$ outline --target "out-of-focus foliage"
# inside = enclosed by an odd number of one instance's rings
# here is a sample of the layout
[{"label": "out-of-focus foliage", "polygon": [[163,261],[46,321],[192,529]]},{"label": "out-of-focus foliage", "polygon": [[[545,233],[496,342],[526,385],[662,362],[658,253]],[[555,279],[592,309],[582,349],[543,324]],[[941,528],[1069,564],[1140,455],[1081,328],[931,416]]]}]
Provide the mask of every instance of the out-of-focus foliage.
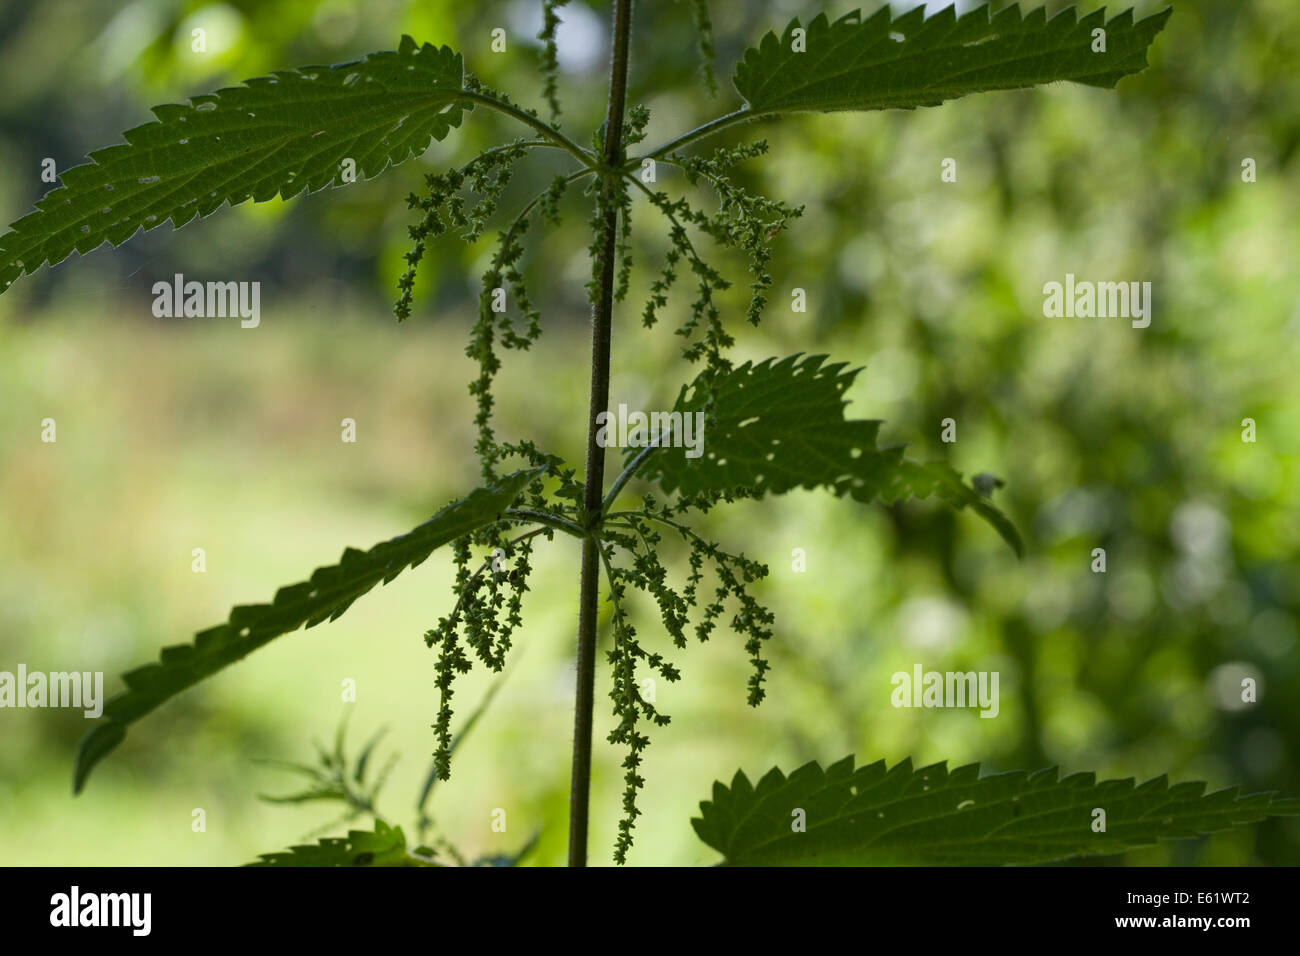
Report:
[{"label": "out-of-focus foliage", "polygon": [[[994,497],[1025,533],[1027,558],[1017,563],[989,528],[918,502],[881,512],[810,494],[718,511],[708,535],[771,566],[763,597],[777,614],[766,703],[745,707],[746,664],[721,648],[692,648],[681,664],[691,678],[658,693],[674,720],[647,754],[637,863],[712,861],[686,823],[714,779],[736,767],[793,766],[838,755],[1064,770],[1300,794],[1300,381],[1293,372],[1300,333],[1299,7],[1291,0],[1179,0],[1144,72],[1108,92],[1068,86],[968,98],[935,111],[800,117],[725,132],[726,141],[765,136],[771,154],[747,165],[749,186],[806,211],[777,241],[769,308],[737,360],[816,350],[867,367],[846,395],[848,417],[885,419],[881,439],[1008,482]],[[436,247],[411,321],[395,329],[389,309],[407,245],[404,197],[422,178],[501,138],[507,121],[475,112],[458,135],[392,177],[283,204],[242,207],[186,233],[158,232],[23,281],[0,302],[0,665],[102,669],[111,675],[342,544],[415,522],[473,481],[470,364],[459,356],[488,245]],[[339,680],[356,677],[367,725],[388,724],[403,755],[391,791],[418,792],[434,710],[432,665],[420,637],[446,594],[447,564],[437,559],[393,584],[395,606],[266,653],[187,695],[102,770],[104,792],[65,797],[71,753],[85,721],[66,712],[5,712],[0,762],[0,860],[102,863],[250,859],[313,821],[252,799],[277,782],[248,763],[248,754],[290,756],[337,714]],[[42,195],[41,158],[65,168],[147,116],[146,107],[291,64],[337,62],[394,46],[402,33],[460,50],[483,81],[543,108],[534,71],[540,4],[501,2],[12,3],[0,4],[0,215],[11,222]],[[504,853],[541,827],[532,863],[564,859],[576,551],[563,545],[539,551],[520,668],[437,793],[439,828],[474,853]],[[578,460],[585,417],[585,208],[574,194],[563,226],[530,234],[525,262],[535,275],[546,334],[530,354],[511,358],[500,377],[500,430]],[[726,79],[739,51],[791,19],[851,8],[755,0],[712,4],[721,92],[705,95],[688,2],[639,6],[630,100],[652,108],[647,147],[740,104]],[[613,404],[666,409],[690,374],[671,336],[638,325],[650,275],[639,271],[615,326]],[[152,319],[149,286],[176,273],[264,282],[264,325],[255,331]],[[602,113],[601,46],[605,8],[574,1],[561,9],[560,57],[566,131],[583,143]],[[1282,818],[1222,835],[1127,853],[1138,863],[1300,863],[1300,827]],[[1001,714],[891,707],[890,675],[919,663],[932,670],[1000,670]],[[1153,323],[1042,317],[1043,284],[1065,278],[1153,282]],[[621,781],[617,753],[598,746],[592,845],[611,842]],[[238,37],[205,61],[188,53],[196,16]],[[522,165],[510,192],[530,196],[552,180],[558,161],[539,156]],[[219,554],[206,576],[190,573],[190,549]],[[655,639],[654,607],[634,605],[647,646]],[[338,443],[341,417],[361,423],[358,445]],[[659,263],[663,245],[636,242],[638,264]],[[59,419],[58,446],[38,442],[43,417]],[[683,176],[660,163],[658,188],[684,189]],[[190,834],[189,813],[207,807],[208,833]],[[489,52],[494,26],[509,29],[507,53]],[[1244,677],[1258,680],[1258,703],[1240,702]],[[490,830],[492,809],[508,810],[509,832]],[[659,213],[637,198],[633,229]],[[789,311],[792,289],[807,291],[808,312]],[[957,443],[939,442],[943,418],[957,422]],[[956,160],[957,182],[940,181],[943,159]],[[1258,441],[1242,442],[1242,419],[1255,420]],[[1107,572],[1090,571],[1097,547],[1106,549]],[[792,570],[794,548],[806,551],[807,572]]]}]

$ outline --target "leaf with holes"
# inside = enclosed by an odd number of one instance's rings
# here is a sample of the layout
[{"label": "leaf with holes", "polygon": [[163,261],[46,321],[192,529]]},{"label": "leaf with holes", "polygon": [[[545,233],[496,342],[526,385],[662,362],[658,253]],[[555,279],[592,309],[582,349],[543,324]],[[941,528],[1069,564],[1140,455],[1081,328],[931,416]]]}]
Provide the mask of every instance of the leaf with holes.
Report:
[{"label": "leaf with holes", "polygon": [[258,861],[247,865],[253,867],[385,867],[440,866],[432,857],[416,851],[408,852],[404,835],[400,827],[392,827],[381,821],[376,821],[375,831],[350,830],[346,838],[325,838],[315,844],[294,846],[286,851],[260,854]]},{"label": "leaf with holes", "polygon": [[[649,455],[639,469],[640,477],[658,481],[666,492],[688,495],[755,489],[778,494],[797,488],[822,488],[865,502],[878,498],[889,504],[905,498],[935,496],[954,508],[970,507],[988,521],[1019,555],[1023,551],[1020,536],[1008,518],[944,463],[919,463],[903,457],[903,445],[877,447],[880,421],[845,419],[843,394],[862,369],[846,370],[845,363],[826,364],[825,355],[796,356],[743,365],[721,375],[717,381],[716,421],[706,428],[697,458],[687,457],[688,447],[664,447]],[[680,391],[672,414],[684,414],[704,410],[707,393],[702,377]],[[663,426],[683,435],[687,418],[671,418],[667,426],[650,421],[653,435]]]},{"label": "leaf with holes", "polygon": [[820,14],[805,27],[793,19],[780,37],[769,31],[757,47],[748,49],[735,71],[734,84],[753,115],[792,111],[828,111],[902,109],[939,105],[945,101],[978,92],[1029,87],[1061,80],[1110,89],[1123,77],[1146,68],[1146,51],[1171,14],[1168,9],[1135,23],[1130,9],[1106,21],[1104,7],[1079,19],[1073,7],[1048,19],[1043,7],[1023,15],[1016,4],[991,15],[987,4],[957,17],[951,5],[927,18],[923,4],[893,18],[889,6],[864,19],[859,10],[832,21]]},{"label": "leaf with holes", "polygon": [[463,58],[447,47],[419,46],[405,35],[397,51],[373,53],[361,61],[334,66],[304,67],[246,81],[243,85],[192,98],[188,105],[162,105],[152,110],[159,119],[125,132],[126,143],[90,153],[93,162],[71,168],[61,177],[63,184],[37,202],[37,210],[12,224],[12,231],[0,236],[0,292],[21,276],[64,260],[73,250],[83,254],[107,241],[116,247],[141,230],[153,229],[169,219],[177,228],[224,205],[294,196],[344,182],[345,161],[352,160],[358,177],[369,178],[425,150],[432,140],[443,140],[470,106],[462,100]]},{"label": "leaf with holes", "polygon": [[[1206,794],[1202,781],[1171,786],[1163,775],[1138,786],[1132,779],[1097,782],[1093,773],[1077,773],[1059,780],[1056,768],[981,775],[976,763],[948,771],[944,762],[915,770],[908,759],[887,770],[883,760],[855,770],[852,755],[823,770],[815,761],[786,776],[774,767],[754,785],[739,771],[729,787],[715,782],[712,801],[701,802],[701,817],[691,820],[698,835],[730,865],[970,865],[1037,864],[1075,857],[1112,855],[1164,839],[1193,837],[1281,815],[1300,815],[1300,800],[1261,793],[1241,797],[1235,788]],[[1098,810],[1104,811],[1104,833],[1097,830]]]},{"label": "leaf with holes", "polygon": [[347,548],[338,564],[317,569],[307,581],[279,589],[270,604],[235,606],[226,623],[198,633],[193,643],[163,648],[160,660],[123,674],[126,689],[105,704],[103,718],[80,740],[74,771],[74,792],[80,792],[91,769],[124,739],[128,726],[174,696],[284,634],[339,618],[355,601],[378,584],[393,581],[403,570],[420,565],[436,549],[478,528],[493,523],[542,469],[529,469],[509,475],[450,504],[410,532],[381,543],[366,551]]}]

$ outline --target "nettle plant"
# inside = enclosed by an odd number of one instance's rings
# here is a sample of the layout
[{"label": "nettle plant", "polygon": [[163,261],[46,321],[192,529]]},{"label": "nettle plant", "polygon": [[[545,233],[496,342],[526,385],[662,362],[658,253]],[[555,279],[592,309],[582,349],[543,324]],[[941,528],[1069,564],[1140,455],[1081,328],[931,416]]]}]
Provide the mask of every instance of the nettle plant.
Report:
[{"label": "nettle plant", "polygon": [[[764,141],[694,152],[700,140],[759,119],[795,113],[928,108],[968,94],[1069,81],[1107,89],[1146,66],[1146,51],[1171,11],[1135,21],[1131,11],[1119,14],[976,9],[819,17],[766,35],[734,68],[741,107],[654,148],[641,150],[650,111],[626,101],[633,24],[631,0],[613,4],[607,115],[585,144],[561,131],[555,36],[562,0],[543,0],[541,77],[548,119],[467,73],[460,53],[403,37],[398,49],[339,66],[292,69],[154,110],[157,119],[125,133],[126,143],[92,153],[0,239],[0,283],[171,221],[177,228],[229,205],[296,195],[379,175],[448,136],[475,107],[512,117],[526,132],[424,182],[407,200],[415,218],[395,313],[409,318],[417,269],[447,232],[474,243],[487,231],[516,166],[541,148],[567,153],[574,168],[516,211],[500,229],[466,352],[479,366],[472,383],[482,484],[409,532],[342,559],[277,592],[270,603],[235,607],[225,621],[130,673],[76,753],[74,791],[142,716],[286,632],[336,619],[364,594],[449,546],[457,567],[450,610],[423,638],[434,656],[441,702],[434,726],[433,765],[419,801],[421,845],[415,848],[375,810],[376,783],[365,782],[374,741],[351,763],[340,738],[315,767],[294,765],[313,779],[308,790],[284,799],[338,799],[375,826],[261,858],[263,864],[405,865],[464,861],[424,844],[428,790],[451,773],[453,708],[455,680],[476,665],[502,671],[517,633],[537,542],[565,534],[581,541],[569,863],[586,864],[601,581],[613,607],[604,652],[616,725],[607,739],[624,749],[625,793],[614,859],[623,863],[633,840],[642,757],[652,728],[670,721],[642,691],[641,674],[678,681],[670,650],[730,626],[749,658],[748,704],[761,704],[775,619],[752,592],[768,569],[698,534],[690,519],[727,502],[814,487],[863,503],[927,496],[987,520],[1018,554],[1022,541],[990,499],[994,478],[968,484],[943,463],[920,463],[876,442],[880,422],[846,418],[843,396],[857,372],[817,354],[735,365],[727,356],[741,307],[705,249],[738,249],[750,267],[744,321],[758,325],[770,290],[774,238],[795,226],[801,210],[742,188],[733,167],[765,155]],[[1034,863],[1109,853],[1300,811],[1300,801],[1153,780],[1141,785],[1049,770],[981,775],[978,767],[855,765],[848,759],[716,784],[693,824],[700,838],[731,864]],[[493,428],[493,383],[501,367],[497,349],[527,350],[543,331],[542,312],[526,285],[523,237],[532,223],[556,224],[568,191],[581,183],[590,213],[591,358],[584,473],[529,441],[501,442]],[[685,358],[700,368],[668,413],[637,423],[629,440],[608,441],[612,320],[633,272],[630,213],[635,196],[645,196],[668,237],[668,251],[638,318],[650,330],[671,311]],[[624,605],[630,588],[646,593],[658,606],[662,633],[647,641]],[[705,0],[693,0],[705,86],[714,87],[711,31]],[[655,164],[675,166],[706,202],[653,189]],[[689,551],[688,568],[672,576],[660,558],[664,537],[680,539]],[[625,445],[618,475],[606,482],[606,445]]]}]

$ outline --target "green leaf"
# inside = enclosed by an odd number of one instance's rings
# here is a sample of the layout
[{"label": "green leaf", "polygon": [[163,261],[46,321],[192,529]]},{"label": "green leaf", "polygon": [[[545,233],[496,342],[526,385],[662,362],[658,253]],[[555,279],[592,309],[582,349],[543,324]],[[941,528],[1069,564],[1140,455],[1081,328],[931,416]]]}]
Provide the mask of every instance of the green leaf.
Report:
[{"label": "green leaf", "polygon": [[373,53],[361,61],[329,67],[310,66],[249,80],[245,84],[192,98],[189,105],[163,105],[152,109],[158,119],[124,133],[127,142],[90,153],[91,162],[65,171],[62,184],[37,202],[37,210],[12,224],[13,231],[0,236],[0,293],[21,276],[64,260],[73,250],[84,254],[107,241],[116,247],[141,230],[154,229],[169,218],[177,228],[226,204],[260,202],[342,184],[342,161],[353,159],[358,177],[368,178],[427,149],[431,139],[443,140],[470,106],[461,99],[463,75],[462,57],[447,47],[420,46],[404,35],[398,51]]},{"label": "green leaf", "polygon": [[[772,768],[755,786],[739,771],[729,787],[715,782],[712,801],[701,802],[701,817],[691,820],[698,835],[731,865],[970,865],[1037,864],[1075,857],[1111,855],[1169,838],[1188,838],[1281,815],[1300,815],[1300,800],[1263,793],[1240,797],[1236,788],[1205,794],[1203,781],[1170,786],[1164,775],[1137,786],[1133,779],[1096,782],[1093,773],[1077,773],[1058,780],[1057,768],[980,776],[976,763],[948,771],[944,762],[915,770],[908,759],[887,770],[883,760],[855,770],[852,755],[823,770],[816,762],[807,764],[787,776]],[[1095,808],[1105,810],[1105,832],[1093,832]],[[804,810],[806,832],[793,832],[796,810]]]},{"label": "green leaf", "polygon": [[325,838],[315,844],[293,846],[287,851],[259,855],[259,861],[247,865],[253,867],[363,867],[438,866],[432,859],[407,853],[405,837],[400,827],[390,827],[382,821],[377,821],[374,832],[353,830],[344,838]]},{"label": "green leaf", "polygon": [[381,727],[366,745],[358,758],[353,774],[353,781],[358,784],[364,784],[364,780],[369,761],[375,748],[386,732],[387,727]]},{"label": "green leaf", "polygon": [[[862,369],[846,370],[845,363],[825,364],[825,355],[793,356],[779,360],[769,359],[757,365],[747,363],[720,376],[717,383],[716,422],[705,429],[700,458],[686,458],[686,448],[668,447],[652,453],[638,471],[642,477],[659,481],[665,491],[693,495],[705,492],[724,493],[752,487],[777,494],[796,488],[824,487],[863,502],[879,498],[888,504],[907,497],[937,496],[955,509],[968,506],[984,517],[1019,554],[1023,552],[1020,537],[1009,519],[942,462],[920,463],[903,458],[903,445],[876,447],[880,421],[845,419],[843,394]],[[703,411],[707,395],[702,377],[680,391],[673,412]]]},{"label": "green leaf", "polygon": [[164,648],[158,661],[123,674],[127,689],[106,703],[103,718],[80,741],[74,771],[74,792],[80,792],[92,767],[124,739],[127,727],[162,703],[283,634],[337,619],[360,597],[382,582],[386,584],[407,568],[419,566],[437,548],[480,527],[494,522],[542,468],[519,471],[448,505],[412,531],[363,551],[348,548],[337,565],[318,568],[307,581],[278,589],[271,604],[235,606],[226,623],[198,633],[193,643]]},{"label": "green leaf", "polygon": [[[1079,19],[1072,7],[1049,19],[1042,7],[1023,16],[1017,4],[991,15],[987,3],[958,17],[950,6],[925,19],[923,4],[892,19],[888,5],[864,20],[859,10],[831,22],[821,14],[806,26],[805,53],[792,50],[799,21],[792,20],[780,38],[770,31],[756,48],[749,48],[735,70],[734,83],[751,113],[901,109],[932,106],[972,93],[1028,87],[1062,80],[1112,89],[1120,78],[1146,68],[1146,50],[1171,14],[1170,8],[1134,24],[1131,9],[1105,21],[1104,7]],[[1105,29],[1105,52],[1093,52],[1095,29]]]},{"label": "green leaf", "polygon": [[322,786],[291,794],[278,796],[272,795],[258,794],[258,799],[270,804],[285,805],[301,804],[311,802],[345,802],[348,794],[338,787]]}]

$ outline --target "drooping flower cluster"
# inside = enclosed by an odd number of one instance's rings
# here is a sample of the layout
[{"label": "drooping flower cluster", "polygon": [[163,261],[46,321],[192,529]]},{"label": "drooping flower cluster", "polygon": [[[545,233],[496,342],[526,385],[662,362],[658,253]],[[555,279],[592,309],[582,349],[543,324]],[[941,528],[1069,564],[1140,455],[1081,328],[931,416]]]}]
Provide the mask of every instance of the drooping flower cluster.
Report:
[{"label": "drooping flower cluster", "polygon": [[[522,620],[522,601],[531,572],[534,538],[561,532],[594,540],[609,584],[613,608],[607,652],[615,726],[607,739],[625,748],[623,813],[614,858],[622,864],[632,844],[648,726],[669,723],[639,679],[679,680],[680,670],[661,653],[642,644],[625,600],[632,589],[654,600],[665,631],[675,647],[686,647],[688,632],[707,642],[727,613],[750,659],[749,704],[761,703],[768,663],[761,652],[772,631],[773,615],[751,595],[750,586],[767,575],[766,567],[698,535],[681,520],[688,511],[706,512],[720,500],[749,496],[745,490],[683,497],[666,506],[647,495],[639,509],[590,514],[583,508],[584,487],[561,461],[528,443],[499,444],[492,429],[493,385],[500,366],[495,346],[526,350],[541,334],[541,317],[529,294],[520,265],[532,213],[555,225],[568,185],[585,176],[594,177],[587,194],[594,196],[589,294],[594,305],[601,292],[600,277],[608,256],[615,260],[614,301],[627,297],[632,272],[631,209],[634,186],[668,219],[668,251],[642,313],[644,326],[655,325],[684,264],[695,279],[695,295],[676,331],[688,361],[704,361],[705,413],[711,417],[715,398],[711,384],[732,365],[724,353],[733,344],[718,297],[732,284],[698,252],[692,232],[745,255],[751,276],[745,319],[757,324],[772,280],[767,271],[773,239],[802,211],[748,192],[733,176],[734,165],[766,152],[766,143],[719,150],[703,158],[674,156],[661,160],[683,168],[688,184],[710,186],[718,203],[711,213],[646,187],[627,166],[604,166],[594,157],[603,153],[604,128],[594,135],[592,164],[568,176],[557,177],[501,230],[481,287],[478,311],[466,351],[480,369],[469,389],[476,399],[477,454],[485,481],[495,481],[503,459],[521,458],[538,472],[518,499],[493,522],[453,542],[456,568],[453,609],[425,634],[426,645],[437,651],[435,674],[441,699],[435,725],[434,774],[442,780],[450,776],[454,682],[478,663],[500,672]],[[538,142],[522,140],[484,153],[462,168],[426,178],[427,195],[408,200],[422,215],[409,232],[413,241],[395,310],[401,320],[411,315],[414,279],[428,243],[450,230],[472,243],[483,235],[511,179],[515,163]],[[542,64],[549,65],[544,93],[556,118],[554,32],[560,0],[548,1],[544,11]],[[687,546],[689,573],[675,585],[660,557],[665,530]],[[643,140],[650,112],[635,106],[625,117],[624,145]],[[616,237],[607,247],[600,227],[611,213],[619,222]],[[471,79],[466,84],[484,95],[500,96]]]}]

